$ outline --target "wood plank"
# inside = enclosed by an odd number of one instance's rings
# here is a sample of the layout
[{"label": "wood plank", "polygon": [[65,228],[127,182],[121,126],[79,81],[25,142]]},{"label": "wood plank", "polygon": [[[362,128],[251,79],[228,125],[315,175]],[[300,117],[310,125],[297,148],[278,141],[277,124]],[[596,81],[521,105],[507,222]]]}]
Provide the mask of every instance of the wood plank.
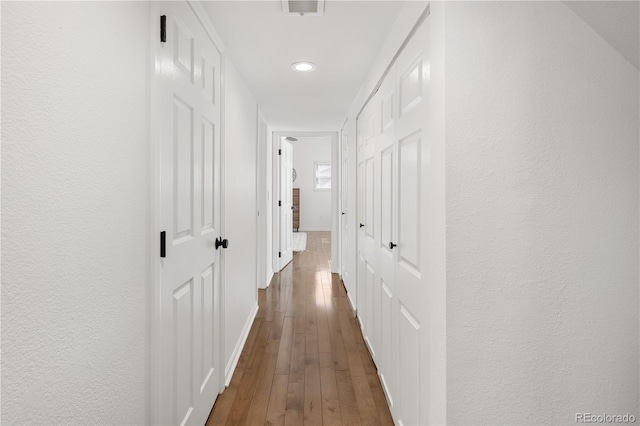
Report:
[{"label": "wood plank", "polygon": [[343,425],[362,425],[359,410],[351,375],[349,371],[335,371],[336,381],[340,404],[342,420]]},{"label": "wood plank", "polygon": [[[320,369],[321,393],[322,397],[322,419],[324,425],[341,425],[342,421],[340,405],[335,374],[335,372],[332,367],[321,366]],[[331,361],[329,365],[333,365]]]},{"label": "wood plank", "polygon": [[229,388],[217,397],[214,408],[211,413],[206,423],[206,426],[220,426],[225,425],[231,411],[238,389],[236,388]]},{"label": "wood plank", "polygon": [[316,304],[317,308],[317,331],[319,348],[319,352],[331,352],[332,350],[331,341],[328,322],[327,314],[327,310],[326,303],[323,292],[317,295],[317,300]]},{"label": "wood plank", "polygon": [[305,352],[306,350],[306,338],[305,334],[294,334],[292,351],[290,364],[289,379],[289,383],[304,383]]},{"label": "wood plank", "polygon": [[285,425],[285,418],[287,398],[287,392],[289,381],[289,375],[276,375],[274,378],[266,417],[265,424],[268,425]]},{"label": "wood plank", "polygon": [[365,375],[355,375],[352,373],[351,375],[353,386],[355,392],[358,409],[362,423],[365,425],[380,425],[380,421],[375,403],[370,391],[368,382]]},{"label": "wood plank", "polygon": [[321,393],[320,370],[318,365],[306,365],[305,368],[304,393],[304,425],[322,425],[322,404]]},{"label": "wood plank", "polygon": [[313,336],[307,335],[306,337],[305,360],[305,365],[314,365],[319,367],[319,358],[318,343],[317,336]]},{"label": "wood plank", "polygon": [[294,383],[289,382],[287,394],[285,417],[285,425],[298,426],[304,424],[304,382]]},{"label": "wood plank", "polygon": [[234,425],[245,424],[249,407],[250,407],[258,378],[258,372],[262,363],[263,358],[271,325],[271,322],[259,321],[259,329],[253,349],[249,359],[247,363],[247,367],[240,384],[229,416],[227,420],[227,425]]},{"label": "wood plank", "polygon": [[293,318],[289,317],[285,317],[283,323],[280,344],[278,352],[278,357],[276,367],[276,375],[289,375],[290,371],[291,360],[293,345],[293,335],[294,337],[293,328]]},{"label": "wood plank", "polygon": [[279,312],[274,312],[271,330],[269,337],[269,340],[280,340],[282,333],[283,326],[285,315],[285,311]]},{"label": "wood plank", "polygon": [[269,400],[270,402],[271,393],[277,356],[277,351],[267,349],[257,377],[255,390],[247,413],[246,424],[251,425],[265,424]]}]

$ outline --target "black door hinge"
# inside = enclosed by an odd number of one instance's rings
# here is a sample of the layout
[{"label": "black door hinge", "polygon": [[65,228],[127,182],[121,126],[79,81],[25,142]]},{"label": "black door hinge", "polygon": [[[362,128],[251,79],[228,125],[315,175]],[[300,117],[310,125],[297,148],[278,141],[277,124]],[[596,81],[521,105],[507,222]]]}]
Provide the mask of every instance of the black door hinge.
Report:
[{"label": "black door hinge", "polygon": [[161,231],[160,236],[160,256],[161,258],[165,258],[166,256],[166,231]]},{"label": "black door hinge", "polygon": [[282,206],[281,200],[278,201],[278,206]]},{"label": "black door hinge", "polygon": [[161,15],[160,20],[160,41],[162,42],[166,42],[166,15]]},{"label": "black door hinge", "polygon": [[278,252],[278,257],[281,258],[281,252]]},{"label": "black door hinge", "polygon": [[282,154],[282,150],[280,148],[278,151],[278,155],[281,155]]}]

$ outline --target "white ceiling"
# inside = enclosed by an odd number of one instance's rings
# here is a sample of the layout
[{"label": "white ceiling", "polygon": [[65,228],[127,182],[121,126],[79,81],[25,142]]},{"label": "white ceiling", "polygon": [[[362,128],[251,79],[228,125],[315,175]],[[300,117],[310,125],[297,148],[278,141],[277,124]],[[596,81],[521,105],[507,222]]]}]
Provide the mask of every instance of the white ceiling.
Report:
[{"label": "white ceiling", "polygon": [[564,4],[568,7],[634,66],[640,69],[640,2],[636,1],[565,1]]},{"label": "white ceiling", "polygon": [[[403,5],[404,1],[359,1],[325,0],[324,16],[284,16],[281,0],[237,1],[202,1],[203,5],[225,45],[226,52],[252,93],[273,130],[326,131],[338,130],[344,119],[350,106]],[[291,64],[298,61],[311,61],[317,65],[317,70],[308,74],[291,71]]]}]

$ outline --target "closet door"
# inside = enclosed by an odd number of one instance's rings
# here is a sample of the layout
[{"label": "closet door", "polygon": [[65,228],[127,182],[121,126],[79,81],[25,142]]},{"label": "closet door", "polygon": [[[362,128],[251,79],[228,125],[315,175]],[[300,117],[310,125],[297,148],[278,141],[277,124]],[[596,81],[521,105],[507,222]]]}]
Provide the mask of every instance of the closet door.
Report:
[{"label": "closet door", "polygon": [[376,139],[376,160],[377,164],[376,181],[376,219],[379,238],[376,239],[376,269],[378,276],[376,281],[377,287],[374,293],[377,297],[375,314],[380,342],[376,363],[383,388],[386,393],[392,413],[395,405],[395,378],[394,351],[397,347],[396,319],[394,318],[395,308],[397,250],[389,244],[397,242],[397,205],[397,192],[398,159],[395,132],[397,114],[395,106],[397,102],[395,64],[386,77],[378,92],[379,96],[378,108],[380,112],[379,131],[380,135]]},{"label": "closet door", "polygon": [[427,417],[430,358],[428,328],[428,284],[425,272],[428,256],[424,244],[429,241],[425,219],[430,208],[427,201],[429,195],[429,142],[426,138],[427,124],[427,101],[429,78],[429,18],[427,18],[411,39],[390,70],[377,92],[360,115],[358,122],[358,216],[360,224],[358,235],[358,314],[365,339],[373,357],[395,421],[399,424],[425,424]]},{"label": "closet door", "polygon": [[424,278],[427,254],[423,245],[428,239],[422,218],[425,211],[431,207],[426,203],[427,195],[423,189],[428,187],[425,181],[426,169],[429,165],[429,144],[425,137],[427,126],[427,102],[429,75],[428,29],[431,21],[427,18],[398,58],[396,64],[397,118],[395,126],[395,139],[398,168],[397,179],[393,184],[397,192],[397,229],[395,235],[393,254],[396,261],[396,279],[395,294],[397,298],[396,309],[397,322],[394,327],[397,340],[396,363],[398,367],[397,419],[400,424],[420,424],[426,411],[427,392],[429,381],[426,373],[430,363],[428,346],[427,323],[430,313],[426,308],[428,283]]}]

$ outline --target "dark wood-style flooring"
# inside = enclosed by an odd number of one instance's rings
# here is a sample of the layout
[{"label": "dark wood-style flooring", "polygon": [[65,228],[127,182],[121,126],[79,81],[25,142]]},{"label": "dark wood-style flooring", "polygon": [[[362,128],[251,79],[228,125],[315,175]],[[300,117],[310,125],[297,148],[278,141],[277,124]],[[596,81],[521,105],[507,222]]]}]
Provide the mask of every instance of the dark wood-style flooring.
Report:
[{"label": "dark wood-style flooring", "polygon": [[345,290],[338,276],[330,273],[330,232],[308,232],[307,251],[294,254],[293,261],[280,273],[276,275],[267,290],[259,290],[259,311],[248,337],[229,387],[218,397],[206,425],[392,425],[393,423],[376,371],[348,302]]}]

